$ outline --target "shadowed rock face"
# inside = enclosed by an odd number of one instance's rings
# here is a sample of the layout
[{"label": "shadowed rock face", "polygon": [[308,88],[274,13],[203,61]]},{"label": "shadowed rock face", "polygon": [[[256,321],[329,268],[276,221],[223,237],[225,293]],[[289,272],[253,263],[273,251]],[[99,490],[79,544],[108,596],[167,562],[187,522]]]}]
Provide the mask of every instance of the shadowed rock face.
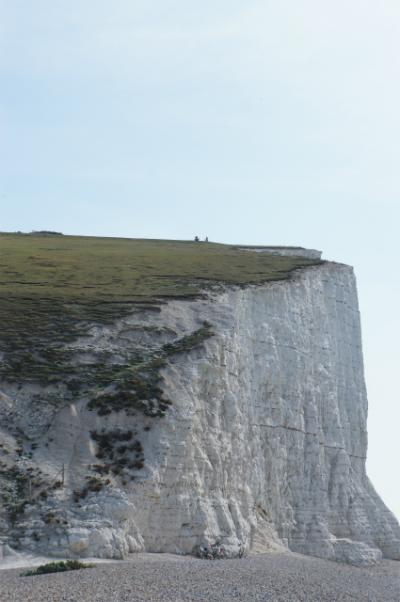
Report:
[{"label": "shadowed rock face", "polygon": [[[356,285],[351,267],[329,263],[297,272],[291,280],[244,288],[231,287],[200,300],[170,302],[160,306],[160,312],[142,310],[109,326],[94,326],[89,335],[69,346],[76,368],[107,356],[107,363],[124,365],[125,388],[119,402],[120,387],[109,385],[101,400],[112,400],[111,413],[98,413],[91,389],[61,406],[49,402],[63,394],[62,382],[46,388],[25,384],[19,388],[3,381],[0,401],[3,429],[3,491],[10,488],[8,470],[15,466],[22,484],[14,499],[27,502],[13,514],[10,502],[3,499],[0,527],[9,544],[61,556],[95,556],[120,558],[130,551],[191,553],[201,547],[222,544],[228,555],[283,549],[361,565],[372,563],[383,557],[400,559],[400,531],[398,523],[375,492],[365,473],[367,408]],[[33,493],[27,475],[40,467],[39,484]],[[50,485],[64,464],[64,486],[52,489]],[[134,355],[136,361],[131,382],[126,375],[126,368]],[[207,336],[198,336],[206,324]],[[125,404],[134,399],[132,412]],[[137,360],[142,353],[145,369]],[[153,411],[161,403],[163,412]]]}]

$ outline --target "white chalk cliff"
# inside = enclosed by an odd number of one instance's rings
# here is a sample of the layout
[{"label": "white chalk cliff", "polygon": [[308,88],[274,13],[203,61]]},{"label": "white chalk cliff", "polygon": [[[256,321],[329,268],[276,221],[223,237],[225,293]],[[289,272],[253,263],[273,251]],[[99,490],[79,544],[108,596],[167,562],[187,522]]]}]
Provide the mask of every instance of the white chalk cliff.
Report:
[{"label": "white chalk cliff", "polygon": [[[70,346],[81,365],[105,353],[115,362],[128,350],[159,348],[199,330],[206,321],[213,334],[188,350],[172,352],[160,368],[162,397],[170,402],[163,416],[117,411],[102,415],[88,408],[88,395],[61,408],[39,400],[62,389],[62,383],[45,391],[36,385],[14,385],[4,381],[0,387],[2,462],[10,468],[11,458],[25,475],[40,469],[40,477],[48,486],[45,494],[31,495],[20,514],[11,520],[6,511],[0,512],[0,537],[10,546],[59,556],[120,558],[133,551],[192,553],[201,546],[223,545],[229,555],[283,549],[356,564],[370,564],[384,557],[400,560],[400,526],[372,487],[365,470],[367,447],[367,405],[356,285],[352,267],[328,262],[295,272],[290,279],[258,286],[226,287],[194,300],[175,300],[160,305],[160,311],[140,310],[110,326],[94,325],[89,335]],[[108,455],[98,458],[100,434],[119,433],[129,459],[121,462],[119,472],[101,473],[81,498],[78,493]],[[15,425],[33,445],[30,456],[15,455],[17,435]],[[64,464],[64,486],[50,488]],[[137,468],[127,468],[134,458]]]}]

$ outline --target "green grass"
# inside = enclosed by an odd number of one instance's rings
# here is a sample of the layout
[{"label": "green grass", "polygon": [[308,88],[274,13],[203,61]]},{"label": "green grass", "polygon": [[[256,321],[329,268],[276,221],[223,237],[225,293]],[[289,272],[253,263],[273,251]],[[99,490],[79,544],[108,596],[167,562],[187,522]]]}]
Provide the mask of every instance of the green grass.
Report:
[{"label": "green grass", "polygon": [[66,561],[62,561],[49,563],[41,565],[34,569],[23,573],[19,576],[33,576],[51,573],[70,571],[84,569],[88,568],[92,568],[95,566],[93,564],[83,563],[77,560],[68,560]]},{"label": "green grass", "polygon": [[155,310],[165,299],[194,297],[210,286],[220,283],[244,285],[288,278],[293,270],[320,262],[303,258],[275,256],[241,250],[237,247],[212,243],[198,243],[182,241],[149,240],[48,235],[20,235],[2,233],[0,237],[0,351],[9,352],[0,364],[0,375],[17,378],[22,373],[44,383],[52,382],[58,366],[60,375],[64,366],[68,366],[68,351],[61,346],[85,333],[91,322],[110,323],[132,311],[132,307],[144,305]]},{"label": "green grass", "polygon": [[88,302],[97,301],[148,301],[160,296],[172,297],[196,294],[204,284],[204,280],[242,284],[262,282],[266,280],[286,278],[292,269],[316,262],[308,259],[273,256],[241,250],[237,247],[222,244],[173,241],[65,236],[27,236],[0,234],[0,283],[2,295],[19,298],[24,297]]}]

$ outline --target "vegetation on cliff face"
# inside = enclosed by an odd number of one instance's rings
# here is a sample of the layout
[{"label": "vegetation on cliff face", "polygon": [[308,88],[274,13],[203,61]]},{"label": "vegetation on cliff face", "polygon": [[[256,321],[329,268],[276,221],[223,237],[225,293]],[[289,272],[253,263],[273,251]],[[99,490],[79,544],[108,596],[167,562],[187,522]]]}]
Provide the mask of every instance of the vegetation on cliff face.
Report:
[{"label": "vegetation on cliff face", "polygon": [[160,371],[166,364],[167,357],[186,352],[197,347],[214,334],[210,324],[205,321],[202,327],[189,334],[170,343],[165,344],[158,350],[149,352],[146,357],[132,357],[129,364],[121,365],[114,365],[110,367],[114,372],[109,378],[108,384],[112,384],[112,390],[99,393],[89,401],[88,409],[97,411],[99,415],[106,415],[112,412],[124,410],[129,414],[141,413],[149,417],[162,417],[172,402],[165,398],[160,383],[161,379]]}]

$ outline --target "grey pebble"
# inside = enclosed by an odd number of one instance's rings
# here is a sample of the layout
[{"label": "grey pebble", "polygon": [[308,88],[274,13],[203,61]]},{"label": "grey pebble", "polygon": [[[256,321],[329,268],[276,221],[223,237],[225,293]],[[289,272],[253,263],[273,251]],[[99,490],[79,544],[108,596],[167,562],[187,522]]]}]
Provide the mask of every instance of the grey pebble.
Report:
[{"label": "grey pebble", "polygon": [[169,555],[138,554],[125,561],[98,565],[94,568],[77,571],[30,577],[20,577],[22,569],[0,570],[0,602],[236,602],[400,602],[400,563],[395,561],[385,561],[373,567],[360,568],[293,554],[266,554],[239,559],[209,561],[186,557],[173,557]]}]

